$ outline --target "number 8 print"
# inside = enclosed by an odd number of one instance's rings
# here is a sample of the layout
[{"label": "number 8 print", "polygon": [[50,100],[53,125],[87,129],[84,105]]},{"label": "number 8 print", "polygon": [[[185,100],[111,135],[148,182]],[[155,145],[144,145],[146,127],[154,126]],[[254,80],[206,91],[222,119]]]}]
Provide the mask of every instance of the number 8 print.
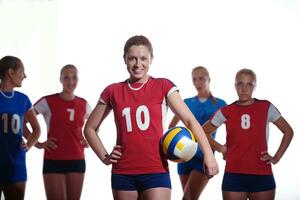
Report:
[{"label": "number 8 print", "polygon": [[250,121],[251,117],[250,119],[250,115],[246,114],[243,114],[241,117],[241,127],[244,129],[249,129],[250,127],[250,123],[251,125]]}]

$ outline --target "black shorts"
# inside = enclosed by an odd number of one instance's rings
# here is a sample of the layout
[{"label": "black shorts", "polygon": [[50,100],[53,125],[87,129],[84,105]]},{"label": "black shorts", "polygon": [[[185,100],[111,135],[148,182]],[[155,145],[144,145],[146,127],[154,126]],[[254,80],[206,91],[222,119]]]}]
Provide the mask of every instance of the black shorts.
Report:
[{"label": "black shorts", "polygon": [[247,174],[229,173],[225,173],[223,179],[222,186],[222,190],[224,191],[239,192],[261,192],[270,190],[274,190],[276,188],[276,184],[273,175],[257,175]]},{"label": "black shorts", "polygon": [[62,173],[60,174],[69,173],[73,173],[71,172],[80,173],[85,173],[86,168],[86,164],[84,159],[80,160],[46,160],[45,158],[43,166],[43,174],[54,173]]}]

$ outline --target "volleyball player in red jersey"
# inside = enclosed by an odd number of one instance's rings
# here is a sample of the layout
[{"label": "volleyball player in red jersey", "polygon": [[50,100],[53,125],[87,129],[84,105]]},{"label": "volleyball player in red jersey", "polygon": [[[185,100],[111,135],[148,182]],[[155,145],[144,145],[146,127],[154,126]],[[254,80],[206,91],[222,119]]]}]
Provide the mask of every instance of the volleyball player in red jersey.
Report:
[{"label": "volleyball player in red jersey", "polygon": [[[215,131],[221,124],[225,123],[227,132],[226,139],[226,144],[222,145],[215,141],[209,136],[208,138],[213,148],[222,153],[226,162],[225,172],[222,185],[223,199],[228,200],[244,200],[248,199],[257,200],[273,200],[275,197],[275,190],[276,186],[271,167],[271,164],[277,164],[288,147],[293,137],[293,131],[289,124],[281,115],[275,106],[267,100],[259,100],[252,97],[253,91],[256,85],[256,75],[251,69],[243,69],[236,73],[235,86],[239,99],[235,102],[222,108],[214,114],[214,116],[205,124],[203,128],[207,134]],[[280,145],[274,156],[270,155],[268,151],[268,125],[270,121],[284,134]]]},{"label": "volleyball player in red jersey", "polygon": [[[208,168],[206,172],[210,177],[218,173],[218,167],[209,144],[201,127],[180,97],[176,87],[171,81],[163,78],[154,78],[148,75],[149,67],[152,61],[153,55],[152,45],[146,37],[142,36],[134,36],[128,39],[124,47],[124,60],[130,75],[128,79],[122,82],[112,84],[105,88],[101,94],[99,102],[92,112],[84,128],[84,134],[90,145],[100,159],[107,165],[112,164],[112,172],[111,181],[114,199],[126,200],[136,199],[140,197],[144,199],[166,200],[171,198],[171,186],[166,159],[161,156],[159,140],[163,134],[164,122],[168,105],[172,110],[184,123],[193,132],[204,152],[204,162]],[[107,116],[112,109],[114,112],[114,116],[117,132],[117,138],[116,145],[111,153],[107,152],[96,132],[102,122]]]},{"label": "volleyball player in red jersey", "polygon": [[84,179],[85,169],[84,149],[87,145],[82,133],[82,129],[85,121],[91,112],[91,108],[85,99],[74,95],[74,91],[76,88],[78,81],[78,73],[77,68],[73,65],[66,65],[61,70],[60,78],[63,88],[62,92],[42,97],[42,98],[35,103],[34,107],[37,113],[38,114],[42,114],[46,122],[48,132],[46,141],[42,143],[37,143],[36,147],[45,149],[44,155],[43,174],[47,200],[76,200],[80,199]]}]

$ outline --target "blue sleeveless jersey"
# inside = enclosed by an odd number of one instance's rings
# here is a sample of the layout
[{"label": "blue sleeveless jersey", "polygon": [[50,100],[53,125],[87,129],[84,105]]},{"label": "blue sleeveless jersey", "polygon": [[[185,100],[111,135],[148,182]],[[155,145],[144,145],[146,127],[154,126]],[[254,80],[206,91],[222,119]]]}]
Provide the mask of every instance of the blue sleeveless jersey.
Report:
[{"label": "blue sleeveless jersey", "polygon": [[7,97],[0,93],[0,158],[0,184],[7,183],[12,183],[27,180],[26,168],[25,157],[25,152],[22,147],[23,125],[24,115],[32,106],[32,105],[29,99],[25,94],[15,91],[14,93],[10,92],[3,92]]},{"label": "blue sleeveless jersey", "polygon": [[[226,102],[223,100],[215,97],[216,99],[216,103],[214,104],[211,99],[212,98],[208,98],[205,102],[201,102],[197,96],[189,98],[188,98],[184,100],[185,104],[189,107],[190,110],[193,114],[199,123],[202,125],[208,120],[209,120],[212,115],[218,110],[222,107],[226,105]],[[203,154],[199,147],[198,146],[198,150],[196,156],[199,157],[203,158]],[[216,132],[212,135],[215,139]]]}]

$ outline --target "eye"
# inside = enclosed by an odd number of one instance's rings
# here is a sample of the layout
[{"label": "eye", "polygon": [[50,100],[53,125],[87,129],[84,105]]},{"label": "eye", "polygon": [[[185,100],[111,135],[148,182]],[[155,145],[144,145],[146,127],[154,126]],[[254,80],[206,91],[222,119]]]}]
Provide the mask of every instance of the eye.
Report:
[{"label": "eye", "polygon": [[241,82],[236,82],[236,86],[239,87],[243,85],[243,83]]},{"label": "eye", "polygon": [[128,61],[132,61],[136,58],[132,56],[131,56],[127,58]]},{"label": "eye", "polygon": [[140,59],[143,61],[145,61],[149,59],[145,56],[142,56]]},{"label": "eye", "polygon": [[72,78],[73,80],[77,80],[78,79],[77,75],[73,75]]},{"label": "eye", "polygon": [[247,83],[247,86],[250,87],[254,87],[254,84],[252,83]]},{"label": "eye", "polygon": [[68,76],[64,76],[64,78],[63,79],[67,81],[69,81],[71,78]]}]

